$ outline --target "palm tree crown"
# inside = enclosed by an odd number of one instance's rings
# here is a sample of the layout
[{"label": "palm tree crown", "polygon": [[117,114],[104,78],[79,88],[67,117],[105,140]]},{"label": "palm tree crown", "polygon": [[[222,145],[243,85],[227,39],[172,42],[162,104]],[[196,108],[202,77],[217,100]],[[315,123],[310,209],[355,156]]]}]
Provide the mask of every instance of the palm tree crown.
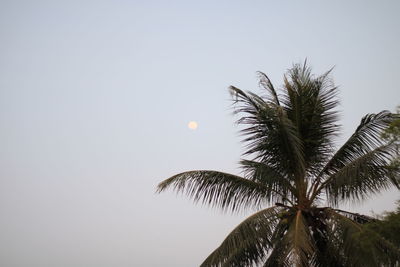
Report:
[{"label": "palm tree crown", "polygon": [[[264,91],[263,96],[241,90],[233,86],[229,87],[235,106],[235,113],[240,115],[239,124],[243,126],[242,132],[246,146],[245,159],[240,162],[243,172],[243,177],[222,172],[205,170],[180,173],[158,184],[159,192],[171,187],[186,194],[195,200],[226,210],[237,211],[244,208],[255,208],[259,210],[236,227],[215,251],[205,259],[201,266],[396,266],[400,257],[400,249],[371,231],[369,242],[360,242],[365,228],[361,226],[373,218],[337,209],[338,204],[348,201],[361,200],[393,185],[399,187],[399,169],[389,165],[394,156],[394,145],[382,139],[381,134],[397,116],[387,111],[366,115],[352,136],[338,150],[334,150],[333,141],[338,132],[337,90],[329,76],[330,71],[320,76],[314,76],[307,65],[296,64],[285,75],[283,88],[278,92],[264,73],[259,72],[260,84]],[[325,200],[328,206],[320,206]]]}]

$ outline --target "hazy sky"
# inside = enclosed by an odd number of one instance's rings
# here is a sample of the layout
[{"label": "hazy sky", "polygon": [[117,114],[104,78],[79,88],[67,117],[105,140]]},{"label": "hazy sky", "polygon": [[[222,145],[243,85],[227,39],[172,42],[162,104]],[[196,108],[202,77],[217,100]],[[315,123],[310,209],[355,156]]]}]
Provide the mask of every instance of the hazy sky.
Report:
[{"label": "hazy sky", "polygon": [[[385,109],[393,110],[400,102],[399,78],[400,74],[400,1],[108,1],[2,1],[0,8],[0,266],[163,266],[180,267],[197,266],[247,214],[230,215],[201,205],[194,205],[185,196],[177,196],[170,191],[160,195],[154,194],[157,183],[181,171],[196,169],[212,169],[236,173],[242,150],[227,88],[231,84],[243,89],[259,92],[255,71],[265,71],[277,86],[282,85],[282,74],[295,63],[307,58],[315,73],[320,74],[334,66],[333,77],[340,90],[343,130],[342,142],[354,129],[363,115]],[[391,191],[350,209],[367,213],[392,209],[400,193]],[[192,120],[199,123],[198,130],[188,130],[187,123]]]}]

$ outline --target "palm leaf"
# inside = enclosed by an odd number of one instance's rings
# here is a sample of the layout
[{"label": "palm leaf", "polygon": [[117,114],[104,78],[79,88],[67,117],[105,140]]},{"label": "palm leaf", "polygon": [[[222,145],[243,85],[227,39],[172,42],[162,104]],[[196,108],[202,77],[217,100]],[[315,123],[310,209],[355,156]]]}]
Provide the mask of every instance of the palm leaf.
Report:
[{"label": "palm leaf", "polygon": [[279,219],[278,216],[281,208],[277,207],[272,207],[260,211],[252,215],[240,224],[229,234],[218,248],[211,254],[207,258],[200,266],[250,266],[259,263],[266,256],[268,251],[272,246],[272,241],[271,241],[275,227]]},{"label": "palm leaf", "polygon": [[243,155],[253,155],[260,161],[276,167],[281,173],[290,174],[296,173],[298,174],[304,172],[304,162],[303,158],[302,145],[296,129],[292,123],[287,117],[285,111],[280,107],[264,101],[261,97],[249,92],[246,93],[236,87],[230,86],[231,93],[235,98],[235,113],[241,113],[245,114],[238,120],[238,124],[246,126],[241,132],[246,138],[242,141],[246,143],[247,149]]},{"label": "palm leaf", "polygon": [[269,92],[271,96],[270,95],[271,102],[272,102],[278,106],[280,106],[280,103],[278,95],[274,87],[269,78],[265,73],[261,72],[257,72],[257,73],[259,77],[259,82],[260,86],[261,86]]},{"label": "palm leaf", "polygon": [[275,195],[280,195],[280,192],[273,192],[265,185],[234,175],[216,171],[203,170],[205,171],[191,171],[178,174],[160,183],[156,192],[161,192],[172,186],[176,192],[184,192],[196,202],[200,201],[205,204],[221,208],[223,210],[229,209],[233,211],[237,211],[243,208],[248,207],[258,208],[264,205],[271,203]]},{"label": "palm leaf", "polygon": [[378,220],[374,218],[369,216],[352,212],[342,210],[338,209],[331,209],[341,215],[342,215],[359,224],[363,224],[375,221],[377,221]]},{"label": "palm leaf", "polygon": [[395,152],[394,144],[389,144],[374,149],[348,163],[325,180],[316,192],[317,195],[320,190],[326,190],[328,201],[336,205],[338,201],[351,200],[358,200],[363,199],[374,193],[378,193],[383,189],[387,189],[392,185],[399,186],[398,182],[394,178],[399,171],[396,169],[387,167]]},{"label": "palm leaf", "polygon": [[290,252],[289,258],[291,258],[293,265],[298,266],[307,266],[310,258],[314,251],[314,246],[313,242],[308,226],[304,217],[301,210],[298,210],[295,215],[289,228],[286,236],[287,242],[290,246]]},{"label": "palm leaf", "polygon": [[279,170],[275,167],[262,162],[253,161],[249,160],[241,160],[240,164],[241,164],[244,172],[244,176],[248,179],[262,184],[269,188],[269,193],[277,191],[282,193],[282,197],[277,198],[276,201],[284,203],[288,201],[290,202],[298,197],[296,189],[291,183],[290,179],[279,172]]},{"label": "palm leaf", "polygon": [[335,172],[356,158],[361,156],[375,148],[382,145],[383,141],[381,137],[382,131],[388,127],[395,117],[389,111],[383,111],[377,114],[369,114],[363,117],[360,124],[352,135],[346,142],[335,154],[322,170],[320,175],[331,174]]},{"label": "palm leaf", "polygon": [[283,102],[287,116],[295,126],[302,141],[304,157],[308,173],[315,173],[321,164],[326,161],[328,152],[331,152],[332,142],[332,137],[336,135],[338,126],[336,124],[337,118],[337,113],[334,109],[338,102],[336,97],[337,89],[329,77],[330,71],[318,77],[311,75],[310,69],[304,65],[296,64],[284,78],[286,94],[284,95]]},{"label": "palm leaf", "polygon": [[294,211],[296,210],[291,209],[277,226],[275,237],[273,240],[274,247],[264,264],[263,267],[284,266],[309,266],[308,263],[315,249],[309,228],[301,210]]},{"label": "palm leaf", "polygon": [[292,263],[288,255],[290,254],[291,247],[287,237],[288,228],[290,227],[290,218],[293,218],[293,214],[294,210],[290,209],[281,212],[280,217],[281,219],[275,228],[272,238],[273,248],[268,257],[265,261],[263,267],[273,267],[277,266],[288,267],[292,266]]},{"label": "palm leaf", "polygon": [[332,157],[321,170],[316,179],[310,192],[314,199],[317,191],[320,191],[320,183],[328,177],[334,174],[347,165],[350,164],[372,150],[385,144],[381,138],[382,131],[393,121],[394,115],[387,111],[383,111],[377,114],[369,114],[363,117],[360,124],[350,138],[346,142]]},{"label": "palm leaf", "polygon": [[288,256],[290,252],[290,247],[286,240],[277,240],[274,244],[274,248],[271,252],[266,260],[263,265],[263,267],[274,267],[278,266],[283,267],[292,267],[293,265],[289,257]]}]

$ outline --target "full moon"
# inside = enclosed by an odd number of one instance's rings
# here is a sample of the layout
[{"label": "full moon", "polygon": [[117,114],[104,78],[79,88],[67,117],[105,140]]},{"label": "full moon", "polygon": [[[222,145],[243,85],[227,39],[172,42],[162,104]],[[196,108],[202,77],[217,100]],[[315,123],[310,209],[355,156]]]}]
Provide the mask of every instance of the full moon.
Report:
[{"label": "full moon", "polygon": [[198,126],[198,123],[194,121],[190,121],[188,124],[188,128],[192,130],[196,130]]}]

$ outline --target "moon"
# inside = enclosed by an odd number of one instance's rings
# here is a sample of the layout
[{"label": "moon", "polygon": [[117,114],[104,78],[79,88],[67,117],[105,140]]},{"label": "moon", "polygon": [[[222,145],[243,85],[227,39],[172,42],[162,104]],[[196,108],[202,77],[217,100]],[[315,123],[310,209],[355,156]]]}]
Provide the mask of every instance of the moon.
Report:
[{"label": "moon", "polygon": [[188,128],[192,130],[196,130],[198,127],[198,123],[195,121],[190,121],[188,124]]}]

